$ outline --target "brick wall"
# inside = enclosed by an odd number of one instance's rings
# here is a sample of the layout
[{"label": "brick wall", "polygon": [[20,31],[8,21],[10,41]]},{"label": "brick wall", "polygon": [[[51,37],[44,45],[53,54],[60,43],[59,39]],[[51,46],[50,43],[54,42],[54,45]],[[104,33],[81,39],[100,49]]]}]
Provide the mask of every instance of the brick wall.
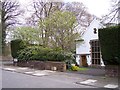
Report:
[{"label": "brick wall", "polygon": [[21,62],[19,62],[18,61],[17,66],[28,67],[37,69],[42,70],[53,70],[62,71],[66,71],[66,64],[64,62],[60,62],[46,61],[26,61],[28,62],[23,61]]},{"label": "brick wall", "polygon": [[119,66],[115,65],[106,65],[105,68],[105,75],[107,76],[114,77],[118,77],[120,74]]}]

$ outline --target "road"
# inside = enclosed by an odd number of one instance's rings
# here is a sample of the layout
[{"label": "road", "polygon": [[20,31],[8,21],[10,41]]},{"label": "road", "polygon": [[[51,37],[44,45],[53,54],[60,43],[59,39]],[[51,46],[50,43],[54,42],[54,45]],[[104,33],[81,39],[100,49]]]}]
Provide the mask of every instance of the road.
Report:
[{"label": "road", "polygon": [[2,88],[93,88],[95,87],[83,85],[77,84],[74,83],[77,81],[79,80],[75,79],[62,75],[55,75],[41,76],[41,77],[29,75],[15,72],[8,71],[2,70]]}]

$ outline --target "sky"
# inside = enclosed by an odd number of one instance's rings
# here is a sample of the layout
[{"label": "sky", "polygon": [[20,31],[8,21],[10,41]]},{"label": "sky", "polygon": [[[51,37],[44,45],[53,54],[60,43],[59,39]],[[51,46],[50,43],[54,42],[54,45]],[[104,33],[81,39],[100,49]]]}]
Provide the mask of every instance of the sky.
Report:
[{"label": "sky", "polygon": [[[89,12],[94,15],[98,17],[100,17],[107,14],[108,12],[109,14],[110,8],[110,3],[111,5],[110,1],[112,0],[64,0],[65,3],[66,2],[75,2],[73,1],[77,2],[81,2],[87,7]],[[23,6],[27,6],[29,4],[31,4],[29,3],[33,0],[19,0],[19,1]],[[58,1],[60,0],[56,0],[54,1]],[[62,0],[62,1],[63,1],[63,0]]]},{"label": "sky", "polygon": [[64,1],[71,2],[72,1],[81,2],[87,7],[89,12],[92,14],[97,15],[95,16],[101,17],[101,16],[106,14],[109,13],[110,5],[111,4],[110,1],[112,0],[66,0]]}]

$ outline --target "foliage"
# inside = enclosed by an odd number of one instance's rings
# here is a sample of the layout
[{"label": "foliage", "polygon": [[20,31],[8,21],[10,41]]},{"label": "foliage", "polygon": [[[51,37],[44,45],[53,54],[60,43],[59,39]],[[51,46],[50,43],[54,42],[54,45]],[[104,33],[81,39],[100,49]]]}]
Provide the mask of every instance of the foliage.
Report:
[{"label": "foliage", "polygon": [[79,67],[77,66],[71,66],[71,70],[76,71],[80,70],[79,69]]},{"label": "foliage", "polygon": [[71,70],[74,71],[80,71],[83,70],[81,71],[88,70],[87,68],[81,68],[77,66],[71,66]]},{"label": "foliage", "polygon": [[99,30],[99,36],[101,49],[102,55],[103,60],[105,65],[119,65],[120,63],[120,38],[119,40],[120,36],[119,37],[120,33],[120,29],[119,31],[120,27],[118,24],[118,26],[114,26],[106,28],[100,29]]},{"label": "foliage", "polygon": [[[47,47],[57,49],[61,49],[67,51],[73,51],[75,48],[75,44],[74,40],[79,37],[79,33],[78,32],[74,30],[74,26],[76,22],[76,18],[75,17],[72,13],[68,12],[57,11],[55,12],[47,17],[46,17],[41,21],[40,19],[39,24],[39,28],[34,28],[29,26],[25,27],[20,27],[15,30],[14,29],[13,35],[14,33],[14,38],[17,39],[22,39],[29,42],[33,44],[34,43],[41,45],[45,47]],[[35,37],[32,36],[34,35]]]},{"label": "foliage", "polygon": [[43,61],[65,61],[67,59],[71,59],[71,56],[66,54],[62,51],[56,51],[52,49],[48,48],[44,48],[39,46],[32,46],[28,47],[24,49],[19,51],[18,55],[18,59],[21,60],[36,60],[40,61],[38,60]]},{"label": "foliage", "polygon": [[49,38],[50,40],[49,35],[49,28],[43,27],[45,26],[44,23],[44,19],[47,18],[56,11],[60,10],[62,8],[63,4],[62,2],[41,2],[41,0],[35,0],[33,1],[33,5],[34,13],[33,14],[28,21],[29,24],[33,26],[38,25],[39,21],[41,24],[42,25],[44,26],[40,26],[39,30],[41,34],[39,34],[42,40],[42,43],[41,43],[44,47],[48,47],[51,45],[48,45],[52,42],[49,42]]},{"label": "foliage", "polygon": [[41,38],[39,36],[39,30],[29,26],[25,26],[23,27],[15,28],[17,29],[13,31],[13,35],[14,39],[21,39],[26,41],[32,44],[34,43],[39,44],[41,43]]},{"label": "foliage", "polygon": [[40,35],[44,37],[42,37],[43,39],[43,43],[44,41],[43,45],[46,41],[46,44],[43,46],[47,46],[48,45],[53,48],[57,48],[58,47],[62,49],[63,50],[68,50],[68,51],[74,48],[73,46],[75,46],[75,44],[74,40],[79,37],[79,36],[78,32],[74,30],[74,27],[76,22],[76,18],[75,18],[74,14],[73,14],[69,12],[55,11],[57,12],[55,12],[48,17],[46,18],[41,22],[40,20],[39,25],[40,30],[44,30],[41,32],[46,32],[44,33],[40,33],[43,35]]},{"label": "foliage", "polygon": [[19,50],[23,49],[27,47],[27,42],[24,41],[20,39],[15,39],[17,40],[12,40],[11,43],[11,53],[13,58],[16,58],[18,54],[17,54]]}]

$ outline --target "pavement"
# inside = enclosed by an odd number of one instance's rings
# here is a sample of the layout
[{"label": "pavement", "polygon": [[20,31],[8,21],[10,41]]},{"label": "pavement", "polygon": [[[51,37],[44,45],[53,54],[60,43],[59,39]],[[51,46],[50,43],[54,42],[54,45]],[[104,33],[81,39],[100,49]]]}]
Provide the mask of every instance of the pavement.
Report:
[{"label": "pavement", "polygon": [[[86,75],[99,76],[105,76],[105,69],[104,68],[100,68],[90,67],[85,67],[86,70],[74,71],[68,71],[66,72],[71,73],[82,74]],[[83,68],[84,68],[84,67],[83,66]]]},{"label": "pavement", "polygon": [[47,70],[38,70],[26,67],[22,67],[14,66],[13,67],[12,62],[8,61],[4,61],[6,62],[2,62],[2,66],[1,68],[2,70],[6,70],[8,71],[20,73],[30,75],[39,77],[44,76],[51,76],[49,75],[53,76],[57,75],[60,76],[58,75],[62,76],[60,75],[67,77],[75,79],[75,82],[73,83],[80,85],[85,85],[92,86],[98,88],[112,88],[114,89],[119,88],[118,82],[118,78],[116,77],[112,78],[114,77],[112,77],[105,76],[104,72],[105,73],[104,69],[94,68],[89,68],[89,70],[76,72],[74,71],[70,71],[62,72]]}]

